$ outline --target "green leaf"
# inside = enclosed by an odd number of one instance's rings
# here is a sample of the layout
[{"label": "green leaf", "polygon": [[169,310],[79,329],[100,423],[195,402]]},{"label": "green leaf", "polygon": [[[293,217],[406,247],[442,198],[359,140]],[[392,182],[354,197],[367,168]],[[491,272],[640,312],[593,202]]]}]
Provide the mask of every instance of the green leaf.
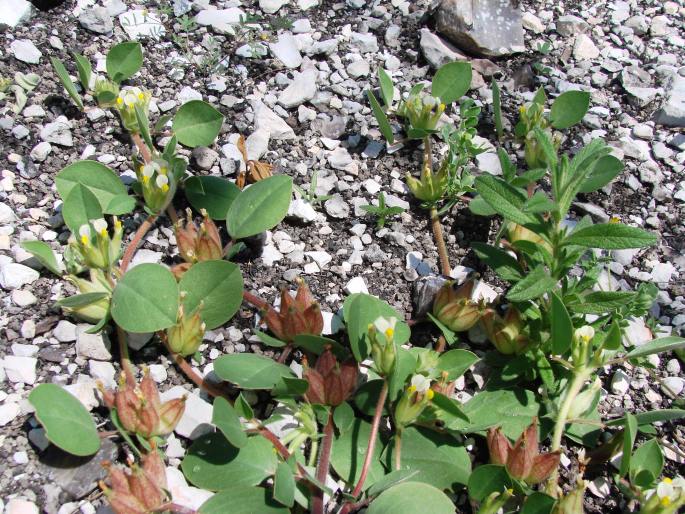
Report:
[{"label": "green leaf", "polygon": [[379,125],[379,129],[381,133],[390,145],[394,143],[394,137],[392,128],[382,107],[371,90],[366,92],[374,115]]},{"label": "green leaf", "polygon": [[84,90],[87,91],[89,88],[90,81],[92,73],[92,67],[90,62],[87,58],[80,54],[75,52],[71,52],[75,60],[80,82]]},{"label": "green leaf", "polygon": [[235,400],[234,407],[237,414],[247,420],[251,420],[254,416],[252,408],[245,398],[241,392]]},{"label": "green leaf", "polygon": [[676,350],[681,348],[685,348],[685,338],[673,336],[666,337],[655,339],[637,347],[625,355],[626,360],[664,352]]},{"label": "green leaf", "polygon": [[600,189],[612,181],[615,177],[621,173],[624,168],[624,163],[612,155],[605,155],[596,162],[592,171],[581,185],[579,191],[583,193],[589,193]]},{"label": "green leaf", "polygon": [[433,322],[443,335],[448,346],[452,345],[458,341],[458,337],[456,333],[443,324],[439,319],[434,316],[429,312],[427,312],[427,317]]},{"label": "green leaf", "polygon": [[[334,439],[331,456],[331,464],[338,475],[349,484],[356,484],[360,476],[371,431],[371,424],[357,418],[349,429]],[[367,488],[383,477],[385,472],[380,460],[382,448],[380,439],[377,434],[376,444],[364,487]]]},{"label": "green leaf", "polygon": [[396,344],[396,363],[388,381],[388,397],[391,402],[396,400],[404,389],[408,378],[415,373],[417,365],[417,358],[415,354],[408,350]]},{"label": "green leaf", "polygon": [[187,271],[183,275],[179,283],[179,290],[186,293],[182,301],[186,313],[192,313],[202,304],[200,314],[208,329],[213,329],[225,323],[238,311],[242,302],[243,290],[243,280],[239,266],[231,262],[220,260],[211,260],[196,263]]},{"label": "green leaf", "polygon": [[136,199],[134,197],[127,195],[118,195],[113,197],[108,204],[103,210],[104,213],[115,215],[122,215],[127,214],[133,211],[135,207],[136,203]]},{"label": "green leaf", "polygon": [[288,366],[278,363],[267,357],[249,353],[227,354],[214,361],[214,371],[222,380],[226,380],[244,389],[271,389],[279,382],[282,377],[294,377],[293,373]]},{"label": "green leaf", "polygon": [[84,160],[75,162],[61,170],[57,175],[55,181],[58,192],[63,199],[67,198],[74,187],[79,184],[89,189],[99,201],[103,213],[110,214],[120,214],[109,210],[110,204],[116,196],[127,196],[127,189],[117,174],[105,165],[93,160]]},{"label": "green leaf", "polygon": [[621,349],[622,335],[620,326],[616,320],[613,320],[610,327],[608,332],[602,344],[602,347],[607,350],[611,350],[613,351]]},{"label": "green leaf", "polygon": [[574,330],[572,321],[562,301],[556,293],[550,291],[551,307],[550,311],[551,323],[551,349],[553,354],[562,355],[571,347],[573,334]]},{"label": "green leaf", "polygon": [[182,144],[193,148],[200,146],[211,146],[220,132],[223,123],[224,117],[219,111],[207,103],[201,100],[191,100],[181,106],[174,117],[172,129],[178,140]]},{"label": "green leaf", "polygon": [[352,428],[355,421],[356,420],[354,411],[348,402],[344,402],[335,408],[333,415],[334,423],[339,433],[347,432]]},{"label": "green leaf", "polygon": [[92,220],[103,218],[101,207],[95,195],[85,186],[79,184],[71,190],[66,198],[62,207],[62,213],[65,223],[72,233],[78,234],[81,226],[86,225]]},{"label": "green leaf", "polygon": [[470,421],[467,415],[463,412],[462,407],[457,401],[436,391],[431,404],[437,409],[438,409],[436,413],[438,417],[442,417],[446,414],[448,417],[448,422],[455,418],[460,418],[466,422]]},{"label": "green leaf", "polygon": [[382,68],[379,68],[378,71],[381,94],[384,103],[387,108],[392,104],[394,93],[394,88],[392,80],[388,73]]},{"label": "green leaf", "polygon": [[593,314],[602,315],[619,309],[630,303],[636,297],[636,293],[632,291],[595,291],[570,302],[568,306],[572,312],[580,314]]},{"label": "green leaf", "polygon": [[493,116],[497,137],[500,138],[502,137],[504,132],[502,120],[501,97],[501,91],[495,79],[493,77],[491,87],[493,102]]},{"label": "green leaf", "polygon": [[55,384],[40,384],[32,390],[28,397],[29,401],[34,408],[36,417],[45,429],[45,434],[49,441],[68,453],[78,456],[88,456],[96,453],[100,447],[100,439],[98,435],[96,426],[91,416],[80,401],[63,388]]},{"label": "green leaf", "polygon": [[535,299],[552,290],[556,285],[557,281],[549,275],[543,266],[539,265],[528,273],[526,277],[510,289],[506,297],[511,301],[518,302]]},{"label": "green leaf", "polygon": [[284,462],[280,462],[277,467],[274,479],[274,490],[273,492],[274,498],[282,504],[289,507],[293,507],[295,499],[295,479],[292,470],[288,464]]},{"label": "green leaf", "polygon": [[351,348],[355,358],[359,363],[369,355],[370,347],[366,338],[368,330],[368,325],[373,323],[378,317],[393,318],[398,320],[395,330],[394,340],[397,345],[403,344],[409,340],[410,331],[402,316],[386,302],[376,297],[361,293],[351,294],[345,301],[343,308],[344,316]]},{"label": "green leaf", "polygon": [[[681,409],[662,409],[660,410],[655,410],[636,414],[635,416],[638,426],[641,426],[658,422],[668,421],[685,418],[685,410]],[[606,424],[610,426],[617,426],[625,423],[626,417],[616,419],[607,421]]]},{"label": "green leaf", "polygon": [[[430,484],[442,490],[451,490],[460,485],[466,485],[471,471],[471,462],[465,448],[451,435],[440,434],[427,429],[411,426],[402,430],[401,445],[401,468],[420,472],[411,480]],[[395,470],[394,438],[387,447],[386,452],[391,458],[391,468]]]},{"label": "green leaf", "polygon": [[573,232],[562,242],[566,245],[576,245],[588,248],[613,249],[618,249],[641,248],[652,246],[657,243],[658,239],[656,235],[641,229],[620,224],[607,223],[605,224],[597,224],[580,229]]},{"label": "green leaf", "polygon": [[590,99],[590,93],[581,91],[567,91],[556,98],[551,107],[550,120],[553,127],[557,129],[566,129],[580,122],[588,110]]},{"label": "green leaf", "polygon": [[273,228],[285,217],[290,204],[292,192],[292,179],[285,175],[275,175],[252,185],[240,193],[231,204],[226,217],[228,233],[234,240],[248,237]]},{"label": "green leaf", "polygon": [[248,514],[289,514],[291,510],[280,505],[273,500],[270,493],[267,489],[260,487],[238,486],[232,486],[228,489],[226,489],[210,497],[199,509],[199,514]]},{"label": "green leaf", "polygon": [[154,149],[154,144],[151,138],[149,125],[149,121],[148,117],[143,108],[139,105],[135,103],[134,111],[139,131],[144,141],[149,149]]},{"label": "green leaf", "polygon": [[109,296],[107,292],[94,292],[90,293],[78,294],[58,300],[55,304],[61,307],[76,309],[95,303]]},{"label": "green leaf", "polygon": [[237,448],[242,448],[247,444],[248,440],[247,436],[243,428],[238,415],[232,406],[225,398],[217,397],[214,401],[213,406],[212,423],[220,429],[230,444]]},{"label": "green leaf", "polygon": [[478,258],[491,268],[504,280],[516,282],[523,278],[523,273],[520,265],[517,260],[504,250],[481,242],[473,242],[471,246]]},{"label": "green leaf", "polygon": [[187,199],[194,209],[198,211],[205,209],[212,220],[225,220],[229,209],[233,201],[237,198],[240,193],[240,189],[232,182],[224,178],[211,176],[194,176],[185,181],[185,191]]},{"label": "green leaf", "polygon": [[81,98],[69,76],[69,74],[61,60],[55,57],[50,57],[51,63],[61,82],[68,94],[80,110],[85,109]]},{"label": "green leaf", "polygon": [[301,397],[307,392],[309,385],[307,380],[290,377],[282,377],[274,387],[271,392],[273,396],[282,398],[293,397]]},{"label": "green leaf", "polygon": [[527,199],[525,194],[521,191],[500,179],[491,175],[481,175],[475,179],[476,188],[478,192],[487,203],[498,213],[507,219],[523,225],[530,223],[535,223],[537,220],[534,215],[523,211],[523,207]]},{"label": "green leaf", "polygon": [[106,71],[112,81],[119,83],[133,76],[142,66],[143,60],[142,47],[139,42],[127,41],[116,45],[110,49],[106,57]]},{"label": "green leaf", "polygon": [[461,376],[474,364],[481,359],[475,354],[469,351],[461,349],[455,349],[446,352],[440,355],[436,369],[439,372],[448,372],[447,381],[453,381]]},{"label": "green leaf", "polygon": [[200,488],[216,491],[242,486],[253,486],[259,484],[266,478],[274,474],[277,466],[277,457],[272,445],[269,441],[260,436],[250,437],[244,447],[239,449],[230,444],[222,433],[209,433],[195,440],[181,464],[182,471],[189,482]]},{"label": "green leaf", "polygon": [[20,243],[21,248],[30,253],[45,267],[53,273],[60,276],[64,270],[64,266],[58,262],[55,254],[51,247],[46,242],[35,240],[25,241]]},{"label": "green leaf", "polygon": [[388,489],[379,495],[377,499],[373,501],[367,510],[367,514],[442,514],[453,514],[457,511],[450,498],[439,489],[429,484],[416,482],[403,482]]},{"label": "green leaf", "polygon": [[545,193],[541,191],[537,191],[533,196],[526,201],[523,207],[524,212],[529,213],[544,213],[551,212],[555,208],[555,204]]},{"label": "green leaf", "polygon": [[476,195],[469,203],[469,210],[474,214],[480,216],[485,216],[489,217],[497,214],[497,211],[490,206],[481,195]]},{"label": "green leaf", "polygon": [[286,346],[286,343],[270,335],[263,332],[257,330],[253,330],[254,334],[259,338],[262,343],[266,345],[271,347],[280,348]]},{"label": "green leaf", "polygon": [[470,87],[472,76],[471,64],[467,62],[451,62],[444,65],[438,69],[432,81],[431,92],[434,97],[439,97],[444,104],[449,105],[466,94]]},{"label": "green leaf", "polygon": [[527,497],[520,514],[550,514],[555,505],[556,501],[555,498],[540,492],[535,492]]},{"label": "green leaf", "polygon": [[620,466],[619,475],[622,477],[626,475],[631,468],[630,465],[633,446],[637,435],[637,419],[630,413],[626,413],[624,430],[623,435],[623,452]]},{"label": "green leaf", "polygon": [[516,439],[531,422],[533,417],[539,415],[540,407],[532,391],[520,389],[518,390],[485,390],[476,395],[463,406],[464,413],[471,419],[470,423],[458,420],[449,424],[449,428],[456,431],[469,433],[482,432],[493,426],[501,426],[505,435],[511,439]]},{"label": "green leaf", "polygon": [[173,274],[164,266],[151,263],[145,263],[136,266],[125,273],[115,287],[111,303],[111,313],[114,320],[124,330],[135,333],[147,333],[165,329],[175,324],[179,303],[179,293],[178,286]]},{"label": "green leaf", "polygon": [[469,478],[468,485],[468,489],[469,497],[478,502],[482,502],[491,494],[495,492],[501,492],[512,487],[513,483],[505,468],[498,465],[489,464],[482,465],[474,469]]},{"label": "green leaf", "polygon": [[400,483],[407,482],[418,473],[418,471],[406,470],[395,470],[386,475],[369,488],[367,493],[369,497],[373,497],[390,488]]},{"label": "green leaf", "polygon": [[636,449],[631,458],[630,465],[630,473],[631,481],[637,486],[646,488],[650,486],[654,480],[660,476],[664,465],[663,454],[657,439],[651,439]]}]

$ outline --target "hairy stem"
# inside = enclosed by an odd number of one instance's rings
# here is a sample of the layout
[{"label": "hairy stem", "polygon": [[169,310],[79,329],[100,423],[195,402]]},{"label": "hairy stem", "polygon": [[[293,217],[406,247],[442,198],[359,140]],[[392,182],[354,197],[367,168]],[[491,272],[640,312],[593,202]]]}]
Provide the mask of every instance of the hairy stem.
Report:
[{"label": "hairy stem", "polygon": [[121,261],[120,269],[122,276],[126,271],[139,245],[146,234],[154,224],[157,218],[156,214],[151,215],[140,225],[133,238],[127,247]]},{"label": "hairy stem", "polygon": [[440,220],[437,209],[434,207],[430,209],[431,225],[435,242],[437,246],[440,262],[441,273],[446,276],[450,276],[451,270],[446,246]]},{"label": "hairy stem", "polygon": [[248,303],[259,309],[265,309],[269,307],[267,302],[258,296],[251,293],[244,289],[243,294],[243,300]]},{"label": "hairy stem", "polygon": [[[582,389],[591,371],[585,367],[575,371],[572,379],[564,394],[563,399],[555,422],[550,451],[556,451],[561,449],[561,441],[565,427],[567,423],[570,410],[576,398]],[[546,487],[547,493],[554,497],[558,497],[558,469],[551,474]]]},{"label": "hairy stem", "polygon": [[151,162],[152,158],[151,150],[144,142],[139,134],[135,133],[131,133],[131,137],[145,163]]},{"label": "hairy stem", "polygon": [[[388,386],[387,381],[384,381],[375,410],[365,457],[360,477],[352,493],[353,498],[357,498],[361,492],[368,473],[375,449],[376,440],[380,424],[380,420],[388,393]],[[346,503],[341,510],[339,514],[347,514],[352,507],[352,504]]]},{"label": "hairy stem", "polygon": [[[334,433],[333,413],[331,409],[328,416],[328,420],[324,429],[324,434],[322,443],[319,452],[319,457],[316,472],[316,478],[318,482],[325,485],[326,479],[329,473],[332,444]],[[322,489],[317,489],[314,494],[311,505],[313,514],[324,514],[325,510],[324,493]]]},{"label": "hairy stem", "polygon": [[399,429],[395,435],[394,448],[395,470],[401,470],[401,453],[402,437],[402,433]]}]

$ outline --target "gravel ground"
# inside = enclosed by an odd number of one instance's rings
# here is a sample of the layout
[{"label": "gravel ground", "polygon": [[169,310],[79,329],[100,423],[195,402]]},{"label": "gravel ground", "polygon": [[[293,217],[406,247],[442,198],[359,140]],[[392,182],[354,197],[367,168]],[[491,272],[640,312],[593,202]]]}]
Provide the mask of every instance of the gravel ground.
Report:
[{"label": "gravel ground", "polygon": [[[111,383],[120,366],[107,336],[92,336],[53,305],[55,300],[72,292],[68,285],[46,273],[36,273],[37,264],[18,245],[22,241],[40,238],[60,253],[68,238],[53,180],[59,169],[80,158],[96,159],[129,178],[131,144],[111,113],[95,109],[82,114],[68,101],[48,61],[52,55],[70,61],[69,49],[84,54],[103,72],[106,50],[135,30],[143,31],[144,67],[134,82],[153,92],[152,119],[196,97],[214,104],[227,118],[216,146],[187,152],[191,174],[235,177],[240,162],[235,143],[239,134],[246,134],[251,154],[269,162],[307,190],[313,169],[318,173],[317,195],[334,195],[314,210],[295,201],[291,216],[267,236],[261,255],[243,264],[246,287],[272,300],[281,286],[302,275],[319,298],[331,327],[347,293],[369,290],[412,318],[412,288],[422,276],[438,273],[438,258],[424,211],[412,202],[403,181],[404,173],[418,170],[422,149],[409,145],[388,155],[363,92],[376,85],[376,68],[385,67],[403,92],[413,83],[432,77],[432,64],[453,58],[452,50],[435,38],[437,27],[428,1],[300,0],[135,2],[131,0],[39,2],[50,9],[32,10],[16,22],[25,0],[11,0],[17,8],[0,12],[0,74],[11,78],[17,73],[36,73],[41,80],[18,115],[0,100],[0,341],[0,495],[7,512],[106,512],[94,480],[103,476],[100,461],[122,459],[120,447],[109,441],[97,457],[69,472],[64,457],[48,445],[26,399],[33,386],[47,381],[66,385],[103,424],[106,414],[94,389],[95,379]],[[625,161],[626,170],[605,190],[580,198],[572,213],[605,221],[611,216],[660,233],[659,246],[648,250],[614,252],[610,272],[602,279],[618,288],[631,288],[642,282],[655,282],[661,290],[652,312],[658,333],[685,330],[685,113],[681,99],[685,94],[685,4],[652,0],[602,2],[522,0],[525,51],[473,61],[475,72],[470,96],[484,107],[479,135],[492,141],[490,77],[495,76],[504,89],[504,110],[511,115],[542,84],[550,97],[573,88],[591,91],[591,106],[580,127],[566,133],[563,149],[571,152],[594,137],[603,137]],[[626,366],[604,372],[603,415],[683,405],[684,371],[673,354],[652,358],[653,370]],[[470,241],[484,241],[498,228],[459,205],[443,219],[452,264],[477,269],[498,293],[502,288],[469,251]],[[199,372],[212,373],[212,360],[225,352],[266,351],[251,335],[255,313],[245,307],[228,326],[209,332]],[[162,392],[186,382],[156,345],[140,344],[133,361],[148,364]],[[600,474],[588,493],[587,512],[626,512],[614,486]],[[148,235],[136,262],[166,261],[175,242],[166,220]],[[261,17],[261,29],[228,35],[220,17],[205,10],[236,8]],[[675,422],[660,428],[660,435],[677,450],[665,448],[668,469],[684,469],[685,425]],[[389,203],[407,209],[380,231],[359,206],[376,202],[381,190]],[[170,466],[178,465],[190,434],[177,433],[172,439]],[[644,320],[635,320],[626,337],[635,343],[653,338]],[[483,383],[482,369],[468,371],[461,395],[473,394]],[[195,395],[198,406],[191,414],[197,424],[208,421],[204,401]],[[200,23],[187,33],[182,31],[181,17],[186,11]],[[424,344],[437,334],[423,328],[414,334],[413,344]],[[492,151],[479,157],[477,171],[492,171]],[[149,25],[139,26],[134,10],[149,9]],[[185,495],[202,497],[198,490],[179,484]],[[123,221],[132,230],[143,220],[138,216]],[[522,161],[522,149],[508,144],[508,150]],[[549,53],[535,50],[547,41]]]}]

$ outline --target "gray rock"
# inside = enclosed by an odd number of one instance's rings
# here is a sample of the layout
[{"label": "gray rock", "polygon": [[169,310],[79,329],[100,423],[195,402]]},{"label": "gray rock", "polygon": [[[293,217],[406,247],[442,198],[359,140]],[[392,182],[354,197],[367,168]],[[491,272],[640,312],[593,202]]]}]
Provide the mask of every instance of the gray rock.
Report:
[{"label": "gray rock", "polygon": [[137,40],[143,38],[151,38],[157,40],[165,33],[165,28],[157,14],[146,10],[139,9],[125,12],[119,15],[119,22],[126,32],[130,39]]},{"label": "gray rock", "polygon": [[108,34],[112,32],[114,27],[111,15],[105,7],[97,6],[92,8],[86,9],[80,14],[78,20],[81,26],[92,32],[100,34]]},{"label": "gray rock", "polygon": [[685,127],[685,77],[678,75],[673,80],[668,89],[666,98],[660,110],[656,113],[655,120],[657,124],[673,127]]},{"label": "gray rock", "polygon": [[525,51],[524,36],[520,9],[510,0],[483,0],[476,2],[469,0],[444,0],[438,9],[436,14],[437,30],[448,38],[461,49],[474,54],[484,56],[502,56]]},{"label": "gray rock", "polygon": [[356,78],[368,76],[370,72],[370,66],[368,61],[363,59],[352,61],[347,67],[346,70],[348,74],[352,77]]},{"label": "gray rock", "polygon": [[259,0],[259,8],[267,14],[273,14],[277,12],[280,8],[289,3],[289,0]]},{"label": "gray rock", "polygon": [[52,150],[52,146],[48,141],[43,141],[35,146],[30,153],[30,158],[36,162],[43,162],[48,156]]},{"label": "gray rock", "polygon": [[296,40],[292,34],[288,33],[282,33],[279,37],[277,42],[268,44],[273,55],[283,63],[288,68],[298,68],[302,63],[302,57],[298,48]]},{"label": "gray rock", "polygon": [[55,483],[65,492],[70,499],[78,499],[83,498],[96,488],[98,481],[104,479],[108,474],[102,464],[106,462],[113,462],[117,460],[119,448],[110,438],[104,438],[99,451],[93,457],[77,457],[66,453],[53,446],[49,448],[41,458],[45,472],[51,479]]},{"label": "gray rock", "polygon": [[426,60],[436,69],[449,62],[461,60],[467,60],[466,56],[460,52],[452,45],[435,34],[426,28],[422,28],[420,32],[420,46]]},{"label": "gray rock", "polygon": [[373,243],[366,249],[364,253],[364,257],[368,262],[375,263],[379,263],[387,261],[390,257],[390,255],[383,251],[377,243]]},{"label": "gray rock", "polygon": [[69,147],[73,146],[73,139],[70,126],[66,118],[60,117],[54,122],[46,124],[40,132],[40,137],[43,141],[56,144],[62,146]]},{"label": "gray rock", "polygon": [[32,41],[24,39],[22,40],[14,40],[10,45],[10,51],[14,56],[17,59],[23,62],[31,64],[38,64],[43,53],[36,47]]},{"label": "gray rock", "polygon": [[565,15],[558,18],[556,22],[556,30],[560,35],[568,37],[587,32],[590,28],[589,24],[579,17],[572,15]]},{"label": "gray rock", "polygon": [[85,332],[93,326],[86,324],[81,324],[77,326],[76,335],[76,343],[75,348],[78,356],[86,358],[106,361],[112,358],[110,351],[109,352],[110,344],[109,339],[105,339],[104,333],[96,334],[89,334]]},{"label": "gray rock", "polygon": [[194,160],[197,167],[203,170],[210,170],[213,165],[217,160],[219,156],[218,152],[210,148],[206,147],[196,147],[192,152],[192,156]]},{"label": "gray rock", "polygon": [[272,110],[260,101],[258,100],[253,103],[255,130],[264,130],[269,133],[270,137],[276,140],[287,140],[295,138],[295,134],[292,128]]},{"label": "gray rock", "polygon": [[36,371],[37,359],[34,357],[26,357],[20,356],[8,355],[1,360],[1,365],[5,372],[8,380],[13,383],[22,383],[31,385],[35,383],[36,379]]},{"label": "gray rock", "polygon": [[354,46],[359,49],[362,53],[377,52],[379,51],[378,43],[376,37],[372,34],[368,33],[364,33],[352,32],[350,37],[352,46]]},{"label": "gray rock", "polygon": [[106,0],[103,4],[107,11],[109,15],[113,17],[119,15],[123,13],[127,10],[127,7],[123,0]]},{"label": "gray rock", "polygon": [[53,336],[60,342],[71,342],[76,340],[76,325],[66,320],[60,320],[56,326],[53,330]]},{"label": "gray rock", "polygon": [[644,107],[653,101],[656,97],[659,91],[658,89],[652,87],[652,80],[650,74],[638,66],[634,65],[623,68],[621,74],[621,82],[624,88],[631,98],[632,103],[640,107]]},{"label": "gray rock", "polygon": [[5,203],[0,202],[0,224],[7,224],[12,222],[16,220],[17,218],[14,212],[10,206]]},{"label": "gray rock", "polygon": [[576,60],[580,61],[596,59],[600,54],[599,50],[591,39],[586,34],[580,34],[576,36],[573,49],[573,55]]},{"label": "gray rock", "polygon": [[412,291],[413,319],[422,319],[426,314],[432,310],[434,300],[437,293],[444,284],[447,283],[447,279],[440,276],[427,276],[415,282]]},{"label": "gray rock", "polygon": [[232,7],[225,9],[205,9],[200,11],[195,18],[196,22],[200,25],[207,26],[211,26],[215,32],[220,33],[234,35],[236,26],[240,23],[241,18],[245,17],[245,12],[237,7]]},{"label": "gray rock", "polygon": [[192,0],[173,0],[173,7],[175,16],[179,17],[191,11],[192,7]]},{"label": "gray rock", "polygon": [[319,117],[311,123],[311,129],[318,131],[324,137],[331,139],[339,139],[345,132],[347,126],[348,118],[345,116],[334,116],[330,119]]},{"label": "gray rock", "polygon": [[5,289],[17,289],[27,284],[30,284],[36,281],[40,275],[36,270],[22,264],[14,263],[8,263],[0,266],[0,286]]},{"label": "gray rock", "polygon": [[30,18],[33,11],[33,7],[31,3],[26,0],[5,0],[3,3],[2,9],[0,9],[0,26],[6,26],[13,28],[21,23],[26,21]]},{"label": "gray rock", "polygon": [[288,212],[288,216],[294,217],[300,220],[305,223],[310,223],[317,219],[317,213],[313,206],[310,203],[303,199],[296,199],[291,202]]},{"label": "gray rock", "polygon": [[349,217],[350,207],[344,200],[340,194],[335,194],[329,199],[325,202],[324,206],[326,211],[331,217],[339,219],[343,219]]},{"label": "gray rock", "polygon": [[293,80],[290,84],[278,97],[278,103],[285,108],[291,108],[296,107],[314,98],[317,92],[317,88],[318,70],[310,68],[300,73],[296,74]]}]

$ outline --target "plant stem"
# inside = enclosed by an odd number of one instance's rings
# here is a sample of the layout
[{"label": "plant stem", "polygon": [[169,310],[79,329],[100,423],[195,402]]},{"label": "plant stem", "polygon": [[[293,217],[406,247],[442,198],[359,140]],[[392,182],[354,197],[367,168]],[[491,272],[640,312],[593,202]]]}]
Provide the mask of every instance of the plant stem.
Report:
[{"label": "plant stem", "polygon": [[[582,389],[592,370],[584,367],[575,371],[572,379],[568,387],[565,392],[555,423],[550,450],[553,452],[559,450],[561,446],[561,441],[568,418],[569,412],[576,398]],[[556,469],[549,478],[546,489],[548,494],[554,497],[558,496],[558,469]]]},{"label": "plant stem", "polygon": [[289,344],[284,347],[282,352],[278,358],[277,362],[283,364],[287,359],[292,351],[292,346],[293,345]]},{"label": "plant stem", "polygon": [[450,276],[451,270],[447,250],[437,209],[433,206],[430,210],[431,223],[434,239],[437,246],[440,261],[441,273],[446,276]]},{"label": "plant stem", "polygon": [[318,449],[318,441],[317,439],[313,439],[311,443],[310,454],[308,461],[308,466],[312,467],[315,465]]},{"label": "plant stem", "polygon": [[401,470],[401,454],[402,434],[401,430],[397,430],[395,437],[394,453],[395,463],[395,470]]},{"label": "plant stem", "polygon": [[139,245],[146,234],[154,224],[157,218],[157,214],[154,214],[149,216],[140,226],[136,232],[133,238],[127,247],[120,264],[120,270],[122,275],[125,273]]},{"label": "plant stem", "polygon": [[134,143],[138,149],[144,162],[147,163],[151,162],[152,158],[151,151],[147,146],[142,139],[139,134],[135,133],[131,133],[131,137]]},{"label": "plant stem", "polygon": [[[334,431],[333,414],[332,409],[329,413],[327,422],[324,431],[324,435],[321,447],[319,453],[319,458],[316,471],[316,478],[318,482],[325,485],[326,479],[328,475],[330,466],[330,460]],[[324,493],[322,489],[317,489],[314,493],[311,506],[313,514],[324,514],[325,510]]]},{"label": "plant stem", "polygon": [[244,289],[243,294],[243,300],[248,303],[259,309],[265,309],[269,307],[267,302],[259,297],[251,293]]},{"label": "plant stem", "polygon": [[127,340],[126,332],[118,325],[116,325],[117,329],[117,337],[120,355],[121,367],[124,373],[125,378],[129,384],[135,384],[135,375],[132,363],[131,364]]},{"label": "plant stem", "polygon": [[[372,458],[374,453],[380,420],[388,393],[388,385],[387,380],[385,380],[379,395],[375,410],[365,457],[360,477],[352,493],[353,498],[357,498],[361,492],[368,473]],[[341,510],[339,514],[347,514],[352,507],[352,504],[346,503]]]}]

